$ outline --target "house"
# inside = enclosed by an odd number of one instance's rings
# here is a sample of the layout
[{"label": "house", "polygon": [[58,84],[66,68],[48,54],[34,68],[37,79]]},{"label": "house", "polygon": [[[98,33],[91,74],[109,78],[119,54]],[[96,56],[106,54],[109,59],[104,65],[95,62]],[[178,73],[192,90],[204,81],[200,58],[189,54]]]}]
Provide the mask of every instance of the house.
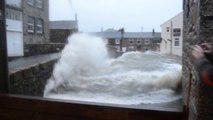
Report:
[{"label": "house", "polygon": [[24,43],[27,44],[37,44],[48,43],[49,41],[49,0],[22,0],[23,2],[23,23],[24,39]]},{"label": "house", "polygon": [[92,33],[98,36],[102,37],[108,40],[107,42],[108,46],[112,46],[118,52],[125,53],[123,52],[132,51],[137,51],[144,52],[148,50],[155,51],[159,50],[158,49],[159,44],[161,39],[161,33],[157,32],[126,32],[116,31],[108,32],[104,31],[106,32],[102,32]]},{"label": "house", "polygon": [[61,43],[66,43],[67,38],[69,35],[78,31],[78,24],[77,19],[72,21],[71,20],[69,21],[50,21],[50,42]]},{"label": "house", "polygon": [[183,12],[181,12],[161,25],[161,36],[162,40],[160,44],[160,52],[166,54],[170,54],[175,55],[182,56],[183,39]]},{"label": "house", "polygon": [[22,15],[23,17],[22,8],[22,0],[6,0],[6,7],[5,11],[6,17],[6,23],[7,43],[7,49],[8,47],[7,53],[9,57],[17,57],[22,56],[24,55],[23,40],[23,22]]},{"label": "house", "polygon": [[11,57],[29,56],[30,55],[38,54],[46,50],[46,45],[44,45],[49,43],[49,1],[47,0],[6,0],[6,14],[7,34],[7,40],[8,56]]}]

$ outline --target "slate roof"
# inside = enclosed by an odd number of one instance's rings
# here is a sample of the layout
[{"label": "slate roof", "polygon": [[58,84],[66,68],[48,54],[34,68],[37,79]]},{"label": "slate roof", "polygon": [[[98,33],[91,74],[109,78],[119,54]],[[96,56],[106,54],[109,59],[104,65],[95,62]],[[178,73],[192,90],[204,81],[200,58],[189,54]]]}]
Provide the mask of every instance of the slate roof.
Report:
[{"label": "slate roof", "polygon": [[[161,37],[161,33],[159,32],[155,32],[154,37],[152,32],[124,32],[124,33],[123,37],[126,38],[159,38]],[[121,32],[98,32],[94,33],[89,33],[91,34],[99,36],[105,38],[112,39],[121,38]]]},{"label": "slate roof", "polygon": [[67,30],[74,29],[78,29],[78,25],[77,21],[50,21],[50,26],[49,24],[50,29],[63,29]]}]

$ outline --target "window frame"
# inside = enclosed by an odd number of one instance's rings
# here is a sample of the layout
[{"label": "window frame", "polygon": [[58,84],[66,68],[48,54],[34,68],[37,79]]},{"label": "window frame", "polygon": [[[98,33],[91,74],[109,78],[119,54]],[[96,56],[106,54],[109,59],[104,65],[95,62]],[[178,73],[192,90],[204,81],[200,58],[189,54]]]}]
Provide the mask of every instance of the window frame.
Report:
[{"label": "window frame", "polygon": [[141,39],[137,39],[137,44],[140,45],[142,44],[142,40]]},{"label": "window frame", "polygon": [[128,41],[130,45],[133,45],[134,44],[134,40],[133,39],[129,39]]},{"label": "window frame", "polygon": [[115,39],[115,44],[120,44],[120,39]]},{"label": "window frame", "polygon": [[[30,33],[35,33],[35,18],[31,16],[28,16],[27,23],[27,32]],[[32,27],[32,29],[30,29],[28,28]],[[32,21],[30,21],[31,18]],[[32,22],[34,23],[31,23]]]},{"label": "window frame", "polygon": [[[174,45],[175,47],[179,47],[180,45],[180,38],[174,38]],[[178,45],[177,46],[177,44],[178,44]]]},{"label": "window frame", "polygon": [[36,7],[42,9],[43,7],[43,5],[44,1],[42,0],[36,0]]},{"label": "window frame", "polygon": [[28,0],[27,3],[27,4],[31,6],[35,6],[35,0]]},{"label": "window frame", "polygon": [[166,32],[170,32],[170,27],[166,27]]},{"label": "window frame", "polygon": [[[40,19],[37,19],[36,22],[36,32],[37,34],[41,34],[41,36],[44,32],[44,20]],[[40,22],[40,23],[39,24],[39,22]],[[39,28],[41,29],[38,29]]]},{"label": "window frame", "polygon": [[173,31],[173,36],[177,37],[181,36],[181,28],[174,28]]},{"label": "window frame", "polygon": [[145,39],[145,45],[150,45],[150,39]]}]

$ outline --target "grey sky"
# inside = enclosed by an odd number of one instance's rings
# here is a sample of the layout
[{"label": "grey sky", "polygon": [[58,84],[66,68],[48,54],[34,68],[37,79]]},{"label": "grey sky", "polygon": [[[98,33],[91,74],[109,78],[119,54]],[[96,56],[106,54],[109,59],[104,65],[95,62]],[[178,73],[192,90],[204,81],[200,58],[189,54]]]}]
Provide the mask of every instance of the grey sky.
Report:
[{"label": "grey sky", "polygon": [[102,27],[104,30],[110,28],[118,29],[124,26],[125,31],[132,32],[139,32],[143,29],[144,32],[150,32],[154,27],[156,31],[160,31],[160,25],[166,21],[182,11],[182,0],[50,0],[50,21],[57,20],[75,20],[75,13],[77,13],[79,23],[79,27],[80,31],[89,32],[93,32],[100,31]]}]

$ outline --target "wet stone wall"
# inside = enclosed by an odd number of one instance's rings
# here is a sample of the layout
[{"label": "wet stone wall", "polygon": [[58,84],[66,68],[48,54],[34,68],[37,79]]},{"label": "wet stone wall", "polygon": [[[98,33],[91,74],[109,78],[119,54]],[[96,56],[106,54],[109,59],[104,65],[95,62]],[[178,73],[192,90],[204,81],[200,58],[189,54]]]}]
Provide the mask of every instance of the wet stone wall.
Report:
[{"label": "wet stone wall", "polygon": [[198,74],[196,70],[194,65],[192,56],[191,54],[193,45],[202,43],[203,41],[213,42],[213,1],[211,0],[184,0],[183,6],[184,10],[184,28],[183,49],[183,78],[182,76],[183,84],[183,96],[184,110],[187,115],[186,119],[193,120],[212,120],[213,118],[213,87],[208,86],[199,79]]},{"label": "wet stone wall", "polygon": [[24,95],[35,96],[43,96],[43,94],[44,88],[48,79],[49,78],[51,77],[54,65],[56,62],[56,60],[51,60],[53,61],[50,61],[34,65],[27,68],[25,68],[15,71],[10,72],[9,87],[9,93],[14,94]]},{"label": "wet stone wall", "polygon": [[43,54],[55,53],[60,51],[64,48],[65,44],[63,43],[49,43],[47,44],[25,44],[24,47],[24,56],[29,57],[27,56],[31,56]]}]

